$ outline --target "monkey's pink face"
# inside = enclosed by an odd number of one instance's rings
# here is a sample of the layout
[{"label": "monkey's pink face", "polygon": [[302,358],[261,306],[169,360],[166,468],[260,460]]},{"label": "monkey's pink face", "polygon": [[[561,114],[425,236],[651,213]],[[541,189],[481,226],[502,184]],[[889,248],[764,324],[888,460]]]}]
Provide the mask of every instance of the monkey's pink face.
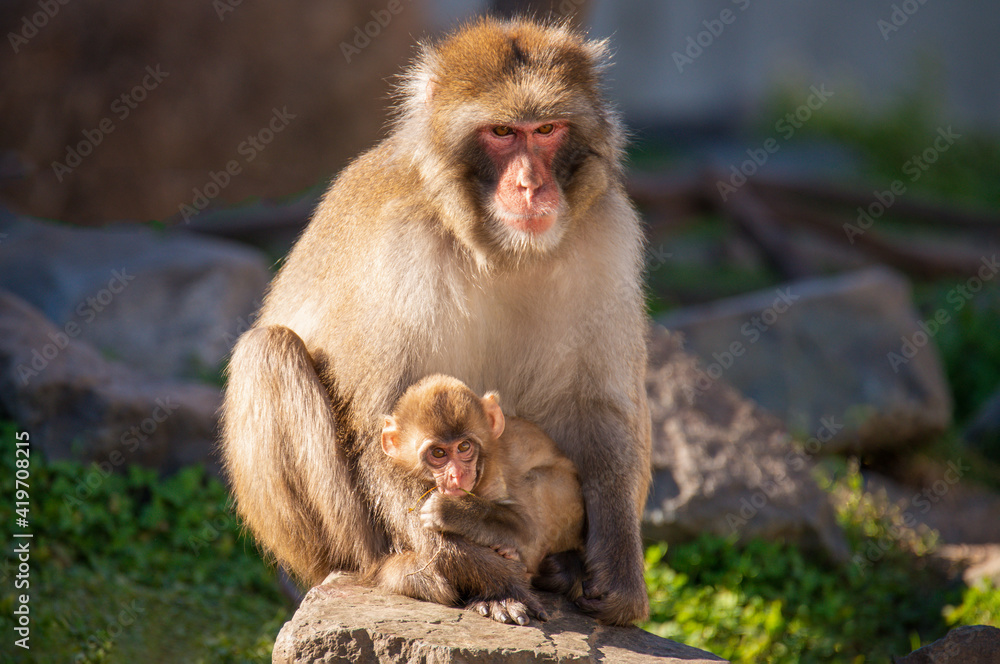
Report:
[{"label": "monkey's pink face", "polygon": [[553,121],[489,126],[479,130],[479,141],[494,164],[499,177],[493,200],[494,211],[503,223],[516,230],[534,235],[542,235],[556,223],[563,196],[553,174],[553,161],[568,130],[566,123]]},{"label": "monkey's pink face", "polygon": [[462,495],[473,490],[477,477],[478,448],[471,440],[459,440],[450,442],[433,441],[428,444],[422,452],[422,457],[432,473],[439,491],[445,495]]}]

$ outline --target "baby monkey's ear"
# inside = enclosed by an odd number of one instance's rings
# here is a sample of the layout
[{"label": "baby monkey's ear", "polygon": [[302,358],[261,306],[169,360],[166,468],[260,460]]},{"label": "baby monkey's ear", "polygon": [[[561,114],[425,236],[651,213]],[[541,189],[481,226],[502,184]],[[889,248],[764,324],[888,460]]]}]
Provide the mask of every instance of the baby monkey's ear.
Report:
[{"label": "baby monkey's ear", "polygon": [[381,443],[383,451],[389,456],[395,458],[400,458],[402,454],[400,436],[400,432],[394,417],[386,415],[381,436]]},{"label": "baby monkey's ear", "polygon": [[489,392],[482,399],[482,403],[486,414],[491,432],[494,438],[497,439],[502,435],[505,427],[505,419],[501,408],[499,404],[499,398],[498,394],[494,392]]}]

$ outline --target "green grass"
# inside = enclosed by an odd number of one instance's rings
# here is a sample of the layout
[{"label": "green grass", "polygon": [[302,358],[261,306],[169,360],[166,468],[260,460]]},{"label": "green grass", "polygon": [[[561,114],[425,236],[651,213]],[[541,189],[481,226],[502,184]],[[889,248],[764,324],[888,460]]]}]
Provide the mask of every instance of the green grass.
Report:
[{"label": "green grass", "polygon": [[[14,427],[0,424],[0,516],[8,544],[0,560],[0,630],[7,640],[0,648],[0,662],[268,662],[276,633],[292,612],[277,590],[276,578],[230,515],[225,487],[196,467],[165,479],[140,467],[107,477],[98,467],[68,462],[48,463],[33,451],[30,477],[31,587],[14,589],[17,560],[13,552]],[[960,624],[1000,624],[1000,590],[987,583],[968,588],[937,576],[925,557],[935,544],[933,533],[900,531],[894,510],[861,492],[859,470],[850,464],[835,465],[824,481],[837,503],[840,522],[857,556],[893,531],[895,545],[872,565],[837,565],[785,543],[757,540],[742,546],[710,535],[685,544],[652,544],[645,553],[652,613],[646,629],[741,662],[888,662]],[[825,138],[853,147],[863,162],[862,176],[878,185],[900,177],[901,164],[927,146],[937,126],[933,108],[919,99],[903,103],[880,118],[867,118],[847,107],[833,105],[816,116],[795,139]],[[955,398],[957,421],[962,424],[1000,383],[1000,286],[991,283],[935,336]],[[987,209],[1000,208],[1000,140],[974,136],[955,126],[964,136],[912,187],[915,192]],[[653,292],[691,291],[731,294],[768,286],[775,276],[742,268],[704,270],[682,256],[661,258],[653,251],[649,277]],[[11,647],[15,597],[26,592],[31,596],[32,651]],[[946,280],[917,287],[917,303],[923,317],[951,304],[946,297],[956,284]],[[721,232],[714,221],[690,229],[695,244]],[[651,299],[651,307],[659,312],[679,302]],[[770,118],[785,113],[780,97]],[[942,446],[961,444],[952,431]],[[793,95],[786,100],[791,109],[802,101]],[[984,450],[1000,461],[1000,442],[996,450]]]},{"label": "green grass", "polygon": [[[226,508],[229,500],[222,484],[195,466],[163,480],[147,468],[131,467],[126,474],[104,475],[98,467],[69,462],[45,462],[35,449],[30,458],[30,500],[31,564],[30,589],[14,589],[17,562],[10,546],[5,547],[0,595],[0,630],[8,641],[0,650],[0,660],[14,662],[269,662],[274,638],[291,611],[277,589],[273,571],[263,563]],[[3,444],[0,519],[9,533],[14,522],[14,429],[9,424],[0,428]],[[15,594],[29,593],[32,625],[31,652],[10,646]]]},{"label": "green grass", "polygon": [[[646,577],[651,599],[651,617],[646,630],[710,651],[735,662],[808,663],[842,663],[887,662],[945,634],[951,627],[967,624],[1000,624],[1000,590],[986,583],[969,589],[937,575],[925,557],[934,545],[934,533],[901,531],[896,511],[861,491],[861,478],[855,465],[825,480],[837,503],[839,519],[853,551],[852,563],[837,566],[817,555],[806,556],[795,545],[759,539],[741,547],[729,539],[705,535],[691,543],[669,546],[659,543],[646,549]],[[891,535],[894,546],[874,560],[865,555],[873,544]]]},{"label": "green grass", "polygon": [[[268,662],[277,630],[291,615],[273,576],[229,515],[225,488],[199,468],[188,468],[164,480],[148,469],[133,467],[125,474],[105,476],[98,467],[69,462],[46,463],[36,452],[31,458],[29,531],[33,533],[30,586],[31,601],[32,651],[3,647],[0,662]],[[648,630],[743,662],[878,662],[906,652],[960,624],[1000,624],[1000,593],[994,587],[949,585],[932,573],[919,557],[934,543],[923,534],[914,534],[870,567],[838,566],[815,556],[806,556],[793,545],[757,540],[740,547],[723,538],[706,536],[685,545],[654,544],[647,549],[647,579],[653,610]],[[858,469],[848,466],[826,482],[839,503],[841,521],[856,552],[886,534],[894,515],[861,493]],[[10,546],[4,553],[0,599],[0,629],[11,638],[16,562]],[[14,428],[7,424],[0,428],[3,445],[2,495],[14,496]],[[12,500],[0,502],[0,520],[13,525]]]}]

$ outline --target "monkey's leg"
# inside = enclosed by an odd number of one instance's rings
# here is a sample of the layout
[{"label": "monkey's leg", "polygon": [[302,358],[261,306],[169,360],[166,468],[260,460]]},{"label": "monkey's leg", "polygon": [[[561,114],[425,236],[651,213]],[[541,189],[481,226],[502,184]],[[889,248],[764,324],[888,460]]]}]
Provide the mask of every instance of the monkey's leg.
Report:
[{"label": "monkey's leg", "polygon": [[377,586],[392,593],[451,606],[458,605],[458,594],[452,585],[438,570],[435,564],[434,553],[420,554],[413,552],[404,552],[388,556],[370,569],[363,578],[363,582]]},{"label": "monkey's leg", "polygon": [[545,557],[540,564],[537,574],[532,577],[532,585],[539,589],[564,595],[573,602],[583,595],[583,584],[585,573],[583,560],[578,549],[551,554]]},{"label": "monkey's leg", "polygon": [[467,608],[499,622],[527,625],[532,617],[545,621],[548,617],[541,604],[530,589],[524,565],[504,557],[489,548],[478,545],[452,535],[442,535],[443,545],[435,563],[443,575],[448,578],[461,595],[468,598]]},{"label": "monkey's leg", "polygon": [[545,621],[548,616],[526,583],[523,565],[502,557],[494,551],[453,536],[435,536],[422,543],[432,547],[420,552],[404,552],[390,555],[371,567],[361,580],[393,593],[452,606],[459,605],[463,598],[467,600],[466,607],[494,620],[505,623],[528,624],[532,616]]},{"label": "monkey's leg", "polygon": [[[640,454],[643,431],[640,423],[630,427],[620,412],[595,406],[588,415],[598,419],[589,419],[594,438],[581,447],[587,455],[573,454],[579,450],[569,450],[577,464],[585,506],[587,526],[584,550],[587,574],[582,595],[576,603],[603,622],[614,625],[628,625],[648,617],[648,593],[645,585],[642,541],[640,531],[639,510],[645,499],[649,480],[648,455]],[[630,445],[614,446],[608,441],[632,441]],[[629,448],[636,450],[629,455],[622,452]]]},{"label": "monkey's leg", "polygon": [[443,533],[451,533],[463,537],[471,542],[497,550],[517,550],[523,539],[529,536],[527,522],[517,511],[509,506],[492,501],[485,500],[475,495],[455,496],[445,496],[435,491],[425,502],[421,510],[420,519],[424,528]]},{"label": "monkey's leg", "polygon": [[355,570],[369,566],[385,547],[356,491],[343,451],[337,444],[335,420],[328,394],[317,375],[315,367],[301,339],[291,330],[280,325],[252,329],[242,336],[232,352],[222,420],[222,455],[239,513],[262,545],[297,576],[311,584],[319,583],[332,569]]}]

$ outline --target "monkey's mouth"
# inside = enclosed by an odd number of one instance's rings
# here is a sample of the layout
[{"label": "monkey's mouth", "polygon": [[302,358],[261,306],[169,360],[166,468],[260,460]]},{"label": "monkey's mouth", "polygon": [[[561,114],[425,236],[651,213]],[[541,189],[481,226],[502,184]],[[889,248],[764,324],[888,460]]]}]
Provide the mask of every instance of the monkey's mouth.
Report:
[{"label": "monkey's mouth", "polygon": [[463,496],[468,494],[469,492],[464,489],[460,487],[438,487],[438,491],[445,496]]},{"label": "monkey's mouth", "polygon": [[554,224],[558,216],[550,211],[543,213],[516,215],[510,214],[507,219],[504,219],[505,223],[517,230],[535,235],[540,235],[548,231]]},{"label": "monkey's mouth", "polygon": [[537,236],[542,235],[551,229],[559,218],[559,206],[546,206],[525,212],[515,212],[501,205],[494,204],[492,208],[493,214],[507,227],[513,230]]}]

